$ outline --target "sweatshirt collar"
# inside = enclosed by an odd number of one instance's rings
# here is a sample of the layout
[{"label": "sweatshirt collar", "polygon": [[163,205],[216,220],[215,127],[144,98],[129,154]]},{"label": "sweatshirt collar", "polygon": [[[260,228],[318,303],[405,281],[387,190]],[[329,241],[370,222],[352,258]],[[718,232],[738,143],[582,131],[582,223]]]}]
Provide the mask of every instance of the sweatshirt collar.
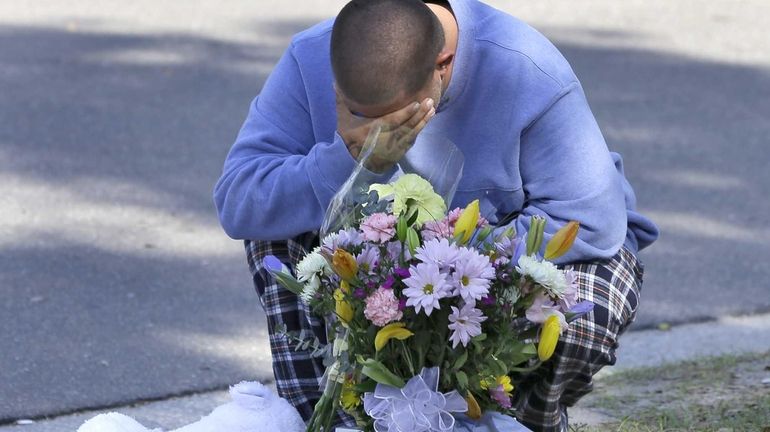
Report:
[{"label": "sweatshirt collar", "polygon": [[474,25],[471,14],[471,0],[449,0],[449,2],[458,25],[458,43],[456,52],[451,80],[447,89],[438,108],[438,112],[443,111],[453,104],[462,94],[465,89],[474,60],[475,51],[473,48],[473,42],[475,39],[475,32]]}]

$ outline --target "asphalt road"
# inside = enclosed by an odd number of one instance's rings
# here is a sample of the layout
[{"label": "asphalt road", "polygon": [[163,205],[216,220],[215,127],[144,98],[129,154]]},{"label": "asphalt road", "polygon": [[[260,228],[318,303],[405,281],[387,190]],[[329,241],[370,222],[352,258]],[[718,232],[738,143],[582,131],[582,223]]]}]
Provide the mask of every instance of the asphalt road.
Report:
[{"label": "asphalt road", "polygon": [[[344,2],[327,0],[294,2],[264,1],[203,2],[89,2],[80,0],[71,2],[0,2],[0,422],[216,388],[245,379],[263,379],[271,375],[263,320],[239,242],[228,240],[219,228],[210,196],[225,156],[251,101],[293,33],[335,13]],[[648,267],[637,328],[770,309],[770,203],[767,199],[770,133],[770,40],[763,26],[770,17],[770,5],[763,1],[605,1],[559,2],[500,1],[491,3],[526,20],[549,36],[576,68],[610,147],[625,156],[627,175],[637,191],[640,209],[661,225],[662,239],[641,255]]]}]

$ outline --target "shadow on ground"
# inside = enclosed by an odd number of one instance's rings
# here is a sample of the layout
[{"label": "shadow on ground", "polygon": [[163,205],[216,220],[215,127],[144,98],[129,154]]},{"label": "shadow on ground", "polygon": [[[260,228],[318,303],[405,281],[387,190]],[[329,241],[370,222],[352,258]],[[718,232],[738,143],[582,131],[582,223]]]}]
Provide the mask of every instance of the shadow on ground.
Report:
[{"label": "shadow on ground", "polygon": [[[262,26],[265,34],[278,34],[275,44],[238,44],[185,35],[126,35],[92,32],[77,33],[30,27],[0,27],[0,88],[0,175],[18,184],[70,190],[95,201],[134,206],[171,215],[184,214],[204,234],[217,225],[210,196],[225,156],[251,101],[291,35],[310,23],[289,21]],[[257,347],[265,347],[263,322],[238,243],[228,250],[188,254],[158,254],[143,240],[128,254],[107,246],[121,234],[107,230],[78,243],[53,229],[31,234],[0,243],[0,325],[0,368],[9,373],[0,385],[0,422],[215,387],[269,374],[268,358]],[[649,51],[592,47],[556,40],[582,80],[611,148],[622,153],[642,207],[662,226],[662,240],[643,255],[648,269],[638,326],[770,308],[765,282],[770,278],[770,266],[757,258],[768,256],[770,206],[763,193],[769,189],[767,139],[770,134],[770,72],[764,69],[709,62]],[[26,214],[31,224],[41,218],[56,222],[57,214]],[[91,212],[74,221],[89,229]],[[2,207],[24,210],[25,199]]]}]

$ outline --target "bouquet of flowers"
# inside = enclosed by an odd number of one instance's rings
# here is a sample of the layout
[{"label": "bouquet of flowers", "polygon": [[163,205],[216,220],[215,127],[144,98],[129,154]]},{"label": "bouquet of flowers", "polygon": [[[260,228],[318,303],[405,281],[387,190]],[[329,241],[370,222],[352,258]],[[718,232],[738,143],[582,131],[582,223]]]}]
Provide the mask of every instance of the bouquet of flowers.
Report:
[{"label": "bouquet of flowers", "polygon": [[[430,182],[415,174],[405,174],[389,184],[369,184],[365,198],[357,200],[345,210],[345,226],[323,235],[320,246],[306,255],[296,267],[296,278],[274,257],[265,257],[264,264],[282,285],[299,295],[315,313],[326,318],[331,344],[326,350],[314,345],[316,352],[327,356],[324,392],[308,425],[308,431],[330,431],[337,408],[349,413],[364,431],[452,431],[458,418],[478,419],[487,411],[512,416],[512,394],[521,375],[538,367],[552,355],[559,337],[574,317],[591,309],[592,303],[577,303],[576,277],[549,262],[569,251],[579,229],[578,222],[570,222],[549,240],[542,256],[544,218],[532,217],[530,230],[519,237],[513,228],[495,228],[480,215],[478,199],[465,207],[448,211],[444,199],[434,192]],[[297,348],[309,348],[307,342]]]}]

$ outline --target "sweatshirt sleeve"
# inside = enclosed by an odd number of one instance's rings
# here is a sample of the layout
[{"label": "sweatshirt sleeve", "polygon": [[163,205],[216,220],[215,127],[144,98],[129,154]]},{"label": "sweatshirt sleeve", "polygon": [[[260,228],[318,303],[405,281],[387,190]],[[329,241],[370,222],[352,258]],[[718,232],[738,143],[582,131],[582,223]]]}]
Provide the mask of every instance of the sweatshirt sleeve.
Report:
[{"label": "sweatshirt sleeve", "polygon": [[214,189],[214,199],[221,224],[227,234],[234,239],[280,240],[318,229],[329,202],[351,173],[356,163],[340,136],[336,132],[331,142],[316,142],[305,86],[300,69],[290,47],[282,57],[266,82],[261,93],[252,103],[246,120],[225,161],[223,172]]},{"label": "sweatshirt sleeve", "polygon": [[580,221],[580,230],[574,246],[568,253],[555,261],[561,263],[611,257],[620,249],[626,237],[627,221],[624,193],[620,176],[614,165],[613,160],[579,83],[575,82],[562,89],[543,112],[523,133],[521,140],[520,169],[526,201],[520,214],[514,222],[518,233],[527,233],[532,215],[539,215],[546,218],[544,246],[558,229],[571,220]]}]

